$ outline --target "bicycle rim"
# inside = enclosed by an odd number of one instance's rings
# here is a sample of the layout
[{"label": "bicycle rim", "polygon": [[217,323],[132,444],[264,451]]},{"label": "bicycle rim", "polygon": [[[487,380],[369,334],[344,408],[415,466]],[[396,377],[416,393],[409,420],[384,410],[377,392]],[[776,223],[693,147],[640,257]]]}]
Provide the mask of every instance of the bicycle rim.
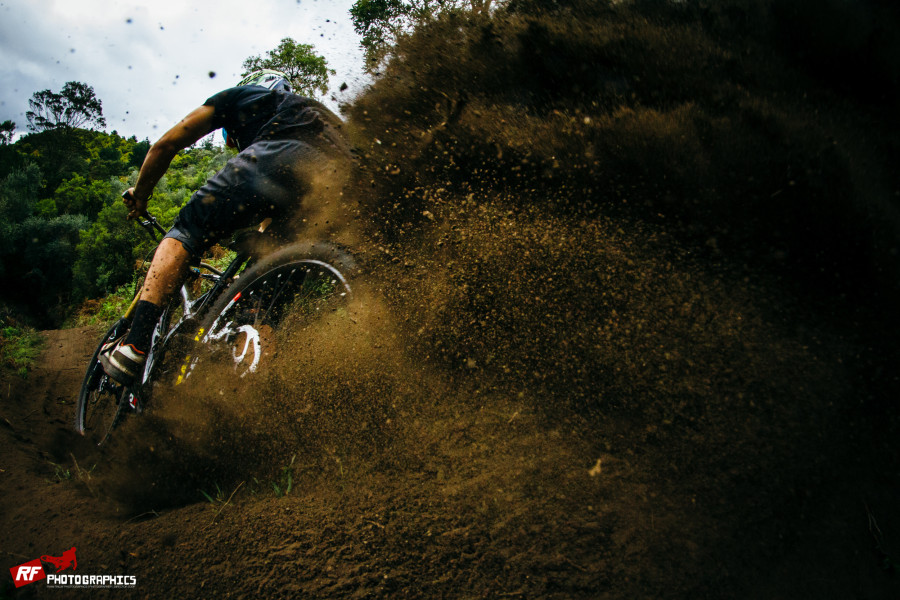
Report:
[{"label": "bicycle rim", "polygon": [[350,292],[350,287],[344,275],[334,265],[315,259],[297,259],[275,267],[241,284],[224,308],[217,313],[205,333],[204,340],[220,354],[230,355],[236,375],[244,377],[257,371],[264,356],[275,340],[275,334],[286,320],[301,320],[313,317],[318,313],[335,307],[345,301]]}]

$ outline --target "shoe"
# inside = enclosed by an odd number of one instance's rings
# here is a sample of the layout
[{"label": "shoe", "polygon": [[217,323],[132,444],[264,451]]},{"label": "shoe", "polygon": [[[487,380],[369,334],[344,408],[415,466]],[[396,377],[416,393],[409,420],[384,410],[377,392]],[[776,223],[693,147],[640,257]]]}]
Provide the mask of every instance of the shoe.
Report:
[{"label": "shoe", "polygon": [[102,349],[98,358],[101,365],[108,376],[118,383],[127,387],[132,387],[142,374],[146,360],[146,354],[138,350],[132,345],[113,340]]}]

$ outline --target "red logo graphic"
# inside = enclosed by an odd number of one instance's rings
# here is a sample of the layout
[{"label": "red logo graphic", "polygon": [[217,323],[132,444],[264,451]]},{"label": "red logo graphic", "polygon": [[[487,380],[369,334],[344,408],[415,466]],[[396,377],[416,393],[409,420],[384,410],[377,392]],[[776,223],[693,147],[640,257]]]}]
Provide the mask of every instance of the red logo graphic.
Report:
[{"label": "red logo graphic", "polygon": [[61,557],[41,556],[40,560],[44,562],[49,563],[56,567],[56,574],[66,569],[71,568],[77,571],[76,548],[72,546],[72,548],[64,552]]},{"label": "red logo graphic", "polygon": [[16,589],[43,579],[46,577],[40,560],[37,559],[10,569]]}]

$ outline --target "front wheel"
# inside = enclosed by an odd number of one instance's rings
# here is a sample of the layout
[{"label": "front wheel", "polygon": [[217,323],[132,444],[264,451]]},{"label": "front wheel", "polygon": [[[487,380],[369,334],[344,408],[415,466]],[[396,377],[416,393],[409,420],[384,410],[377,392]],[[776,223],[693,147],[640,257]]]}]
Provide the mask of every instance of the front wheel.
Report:
[{"label": "front wheel", "polygon": [[108,331],[96,349],[88,365],[77,402],[74,425],[77,432],[88,438],[97,445],[102,445],[119,422],[131,395],[126,388],[112,380],[104,371],[99,359],[102,348],[108,343],[121,338],[125,335],[130,325],[128,320],[120,319]]},{"label": "front wheel", "polygon": [[351,292],[350,282],[357,269],[353,257],[334,246],[322,242],[293,244],[268,256],[240,275],[212,307],[204,321],[197,337],[214,351],[229,355],[237,375],[243,377],[256,372],[267,349],[274,341],[275,333],[287,318],[313,318],[323,311],[337,308],[348,300]]}]

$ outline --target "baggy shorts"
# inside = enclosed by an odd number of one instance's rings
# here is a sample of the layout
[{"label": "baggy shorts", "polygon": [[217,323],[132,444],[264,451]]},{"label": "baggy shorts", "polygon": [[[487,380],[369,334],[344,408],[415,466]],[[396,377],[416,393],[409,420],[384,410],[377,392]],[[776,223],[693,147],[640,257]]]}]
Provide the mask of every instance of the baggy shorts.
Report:
[{"label": "baggy shorts", "polygon": [[322,151],[308,142],[299,140],[262,140],[256,142],[229,160],[223,168],[205,183],[182,209],[165,237],[178,239],[196,261],[209,248],[238,230],[258,225],[263,220],[270,217],[276,220],[296,217],[296,213],[312,184],[309,179],[310,166],[328,159],[330,153]]}]

